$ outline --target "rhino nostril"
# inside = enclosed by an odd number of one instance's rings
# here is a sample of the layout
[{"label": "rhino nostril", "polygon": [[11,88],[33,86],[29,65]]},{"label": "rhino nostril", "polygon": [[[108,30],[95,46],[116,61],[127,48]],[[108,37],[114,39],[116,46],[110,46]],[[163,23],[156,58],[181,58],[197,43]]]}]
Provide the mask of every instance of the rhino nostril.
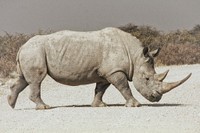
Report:
[{"label": "rhino nostril", "polygon": [[162,96],[160,93],[154,90],[152,94],[149,96],[151,96],[151,100],[154,102],[156,102],[160,100]]},{"label": "rhino nostril", "polygon": [[153,95],[153,94],[151,95],[152,99],[155,99],[157,97]]}]

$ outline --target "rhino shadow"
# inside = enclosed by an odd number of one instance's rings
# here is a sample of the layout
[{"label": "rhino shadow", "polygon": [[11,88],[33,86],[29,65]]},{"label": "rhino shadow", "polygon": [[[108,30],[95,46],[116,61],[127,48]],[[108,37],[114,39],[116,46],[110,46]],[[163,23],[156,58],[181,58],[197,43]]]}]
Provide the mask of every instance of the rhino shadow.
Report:
[{"label": "rhino shadow", "polygon": [[[158,103],[154,104],[141,104],[140,108],[141,107],[179,107],[183,106],[182,107],[186,106],[190,106],[187,104],[183,104],[169,103]],[[85,107],[89,107],[94,108],[90,106],[92,105],[87,104],[85,105],[67,105],[57,106],[53,106],[49,109],[62,108],[73,108],[77,107],[75,108]],[[107,107],[125,107],[125,104],[107,104]],[[98,106],[97,108],[99,108]]]},{"label": "rhino shadow", "polygon": [[184,106],[182,107],[186,106],[189,106],[189,104],[184,104],[170,103],[155,103],[157,104],[153,103],[155,104],[142,104],[142,106],[155,107],[177,107],[175,106],[179,107],[177,106]]},{"label": "rhino shadow", "polygon": [[[190,106],[189,104],[185,104],[169,103],[155,103],[157,104],[153,103],[155,104],[141,104],[140,108],[141,107],[183,107]],[[90,104],[86,104],[84,105],[64,105],[56,106],[52,106],[48,109],[44,109],[47,110],[49,110],[59,108],[80,108],[84,107],[86,108],[90,107],[93,108]],[[107,107],[125,107],[125,104],[107,104]],[[32,110],[36,108],[24,108],[22,109],[14,109],[17,110]],[[98,106],[97,108],[99,108]]]}]

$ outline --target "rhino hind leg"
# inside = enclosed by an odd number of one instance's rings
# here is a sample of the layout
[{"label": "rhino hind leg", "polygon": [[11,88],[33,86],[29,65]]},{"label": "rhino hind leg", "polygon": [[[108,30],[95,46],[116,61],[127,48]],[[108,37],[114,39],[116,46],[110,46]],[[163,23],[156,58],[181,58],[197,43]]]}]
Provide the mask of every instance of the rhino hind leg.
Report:
[{"label": "rhino hind leg", "polygon": [[24,90],[27,86],[28,84],[24,78],[23,76],[20,76],[17,80],[10,88],[11,93],[12,94],[8,95],[7,99],[9,104],[12,108],[14,108],[18,97],[19,93]]},{"label": "rhino hind leg", "polygon": [[44,78],[46,77],[47,73],[47,69],[45,65],[43,65],[43,66],[39,64],[37,67],[31,67],[26,69],[30,70],[26,73],[24,73],[24,75],[29,85],[30,90],[30,94],[29,99],[36,104],[36,110],[38,110],[49,109],[50,107],[50,106],[44,103],[41,97],[41,84]]},{"label": "rhino hind leg", "polygon": [[106,80],[105,82],[100,82],[96,83],[95,94],[94,99],[91,106],[94,107],[103,107],[107,106],[106,103],[105,104],[102,100],[103,95],[108,87],[109,87],[110,83],[109,84]]},{"label": "rhino hind leg", "polygon": [[107,80],[117,88],[125,99],[126,101],[126,102],[125,106],[128,107],[139,107],[140,105],[140,104],[133,96],[130,88],[128,82],[126,75],[122,72],[118,72],[114,73],[107,78]]},{"label": "rhino hind leg", "polygon": [[23,72],[23,74],[26,80],[29,85],[30,90],[30,94],[29,99],[36,104],[36,110],[49,109],[50,107],[50,106],[44,103],[41,97],[41,84],[43,80],[46,76],[47,74],[47,70],[46,63],[43,58],[36,57],[38,58],[34,60],[34,57],[29,63],[30,65],[24,65],[28,63],[23,63],[22,62],[21,68],[26,71]]}]

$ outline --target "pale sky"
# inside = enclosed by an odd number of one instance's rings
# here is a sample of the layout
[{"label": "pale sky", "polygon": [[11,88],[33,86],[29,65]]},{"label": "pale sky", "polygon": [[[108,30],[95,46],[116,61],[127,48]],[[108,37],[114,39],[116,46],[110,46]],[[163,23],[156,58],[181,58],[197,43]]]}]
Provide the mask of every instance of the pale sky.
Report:
[{"label": "pale sky", "polygon": [[196,24],[200,24],[200,0],[0,0],[0,34],[4,33],[4,31],[11,33],[32,33],[36,32],[40,29],[45,30],[68,30],[66,29],[84,31],[93,30],[97,30],[105,27],[116,26],[114,27],[122,26],[126,24],[131,23],[138,25],[147,25],[152,26],[160,30],[169,31],[179,29],[190,29],[196,25]]}]

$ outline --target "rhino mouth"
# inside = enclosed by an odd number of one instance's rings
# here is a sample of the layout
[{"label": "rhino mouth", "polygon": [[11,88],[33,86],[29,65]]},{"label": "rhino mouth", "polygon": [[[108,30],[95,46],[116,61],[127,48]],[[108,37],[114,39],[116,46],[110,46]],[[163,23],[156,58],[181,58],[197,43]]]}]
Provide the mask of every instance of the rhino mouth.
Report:
[{"label": "rhino mouth", "polygon": [[153,92],[149,97],[149,101],[153,102],[157,102],[160,101],[161,97],[162,99],[162,94],[159,92],[155,90],[153,90]]}]

